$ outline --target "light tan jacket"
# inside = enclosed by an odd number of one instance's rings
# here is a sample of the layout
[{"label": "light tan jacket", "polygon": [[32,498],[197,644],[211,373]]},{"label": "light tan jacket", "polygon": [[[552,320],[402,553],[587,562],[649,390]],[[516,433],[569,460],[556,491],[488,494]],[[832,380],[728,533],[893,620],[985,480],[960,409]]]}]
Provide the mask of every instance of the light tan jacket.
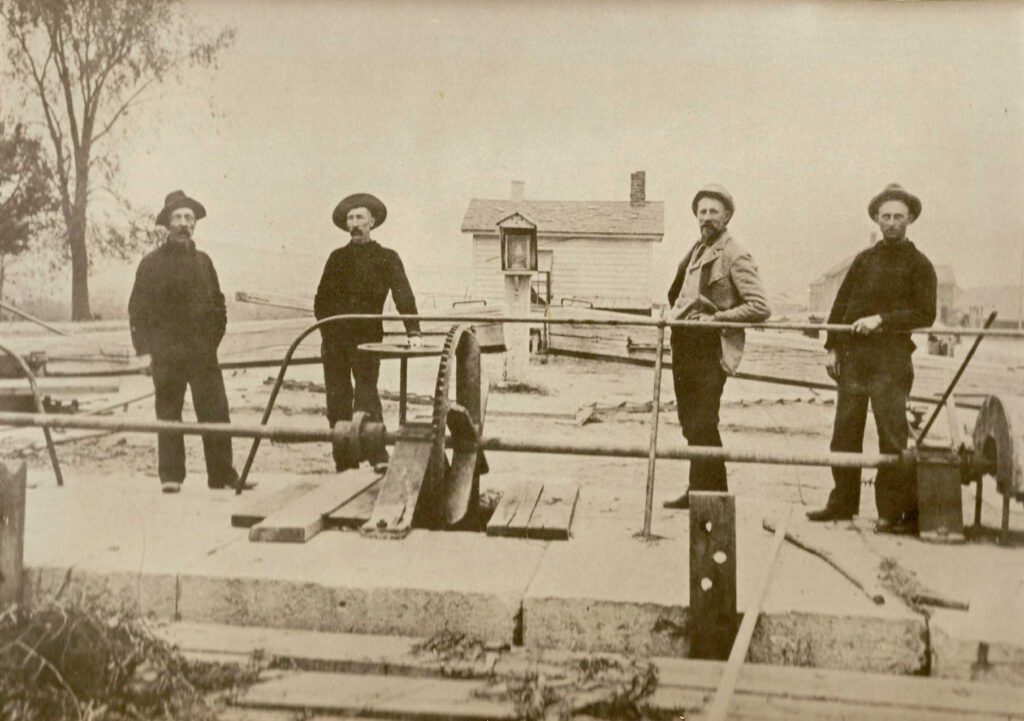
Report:
[{"label": "light tan jacket", "polygon": [[[732,238],[727,228],[710,249],[706,250],[695,266],[690,268],[690,261],[700,242],[694,245],[683,259],[668,293],[669,305],[675,305],[683,287],[699,287],[700,276],[705,266],[710,265],[704,296],[718,309],[713,315],[714,321],[762,322],[768,319],[771,313],[757,267],[750,253]],[[744,328],[722,330],[720,360],[723,369],[731,375],[737,371],[745,345]]]}]

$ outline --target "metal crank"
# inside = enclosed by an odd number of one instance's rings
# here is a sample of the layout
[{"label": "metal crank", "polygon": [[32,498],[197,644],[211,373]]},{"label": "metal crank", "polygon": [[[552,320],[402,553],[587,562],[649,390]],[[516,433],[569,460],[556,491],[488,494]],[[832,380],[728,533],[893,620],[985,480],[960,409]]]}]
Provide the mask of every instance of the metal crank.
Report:
[{"label": "metal crank", "polygon": [[[394,451],[371,517],[360,529],[363,535],[382,538],[403,538],[414,528],[438,530],[478,530],[480,525],[479,512],[479,476],[487,471],[487,462],[480,444],[487,397],[487,385],[484,381],[480,363],[480,346],[471,326],[453,326],[446,337],[440,360],[430,423],[409,422],[399,429]],[[446,432],[451,434],[451,458],[447,454],[445,448]],[[450,397],[454,377],[455,398]]]}]

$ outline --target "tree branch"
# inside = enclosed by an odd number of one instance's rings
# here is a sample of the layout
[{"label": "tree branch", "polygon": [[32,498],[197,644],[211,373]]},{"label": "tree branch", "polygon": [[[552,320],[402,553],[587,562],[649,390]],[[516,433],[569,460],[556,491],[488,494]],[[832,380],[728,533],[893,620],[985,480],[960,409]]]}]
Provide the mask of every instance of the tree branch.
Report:
[{"label": "tree branch", "polygon": [[155,77],[151,77],[136,90],[117,110],[107,123],[100,131],[93,135],[93,142],[99,141],[104,136],[109,133],[117,121],[135,102],[143,92],[158,79]]}]

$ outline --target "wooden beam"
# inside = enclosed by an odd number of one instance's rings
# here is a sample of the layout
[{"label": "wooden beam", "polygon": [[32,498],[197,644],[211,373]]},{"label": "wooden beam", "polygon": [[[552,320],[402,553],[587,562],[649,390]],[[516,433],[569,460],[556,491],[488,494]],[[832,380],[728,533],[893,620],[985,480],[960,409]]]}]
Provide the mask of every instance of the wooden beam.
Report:
[{"label": "wooden beam", "polygon": [[722,677],[707,715],[708,721],[725,721],[743,662],[748,652],[751,639],[773,576],[775,567],[791,516],[791,508],[774,534],[772,547],[768,561],[756,586],[752,599],[745,609],[743,619],[727,661]]},{"label": "wooden beam", "polygon": [[22,461],[12,473],[5,464],[0,463],[0,612],[12,604],[20,604],[23,599],[24,544],[27,470],[26,464]]},{"label": "wooden beam", "polygon": [[689,603],[690,657],[721,660],[727,656],[734,637],[737,622],[735,497],[725,493],[690,491],[690,598]]}]

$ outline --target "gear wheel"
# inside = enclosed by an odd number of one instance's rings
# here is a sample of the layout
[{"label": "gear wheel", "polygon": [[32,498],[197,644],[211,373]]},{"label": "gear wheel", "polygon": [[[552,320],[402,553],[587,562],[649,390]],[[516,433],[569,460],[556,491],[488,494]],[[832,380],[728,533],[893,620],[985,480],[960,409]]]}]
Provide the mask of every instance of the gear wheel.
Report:
[{"label": "gear wheel", "polygon": [[[434,396],[431,427],[433,447],[426,485],[432,501],[421,506],[437,515],[433,519],[423,519],[429,527],[459,527],[472,524],[478,503],[480,473],[486,472],[486,464],[479,443],[483,420],[483,398],[479,343],[471,326],[457,325],[451,328],[445,339],[440,360]],[[452,455],[450,460],[445,451],[445,431],[450,431],[452,438]],[[454,375],[455,399],[450,398]]]}]

